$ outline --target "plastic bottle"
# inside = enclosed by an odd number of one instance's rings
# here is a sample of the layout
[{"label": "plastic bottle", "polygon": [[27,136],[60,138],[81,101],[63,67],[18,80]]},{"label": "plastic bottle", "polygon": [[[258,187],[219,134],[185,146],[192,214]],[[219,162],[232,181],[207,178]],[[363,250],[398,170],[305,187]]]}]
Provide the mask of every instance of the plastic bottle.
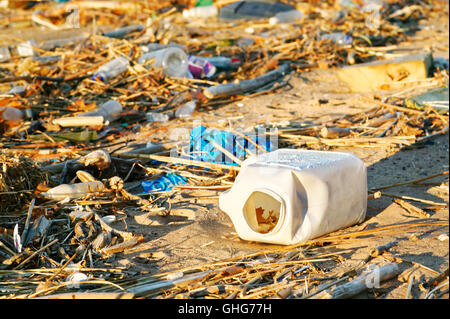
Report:
[{"label": "plastic bottle", "polygon": [[166,122],[169,120],[169,116],[166,114],[155,112],[147,112],[146,114],[146,118],[148,122]]},{"label": "plastic bottle", "polygon": [[77,35],[75,36],[62,38],[52,39],[46,41],[40,45],[40,48],[44,50],[53,50],[56,48],[63,47],[78,42],[83,41],[87,39],[88,35],[83,33],[84,34]]},{"label": "plastic bottle", "polygon": [[42,192],[41,195],[47,198],[57,200],[63,200],[67,198],[72,199],[80,198],[92,193],[99,192],[105,188],[103,183],[99,181],[93,181],[89,182],[70,184],[62,184],[49,190],[46,192]]},{"label": "plastic bottle", "polygon": [[232,188],[219,196],[219,207],[229,215],[239,236],[247,240],[289,245],[309,240],[362,221],[365,217],[367,205],[367,181],[365,164],[357,157],[349,153],[280,149],[276,151],[249,158],[242,163],[239,173]]},{"label": "plastic bottle", "polygon": [[177,47],[169,47],[169,48],[153,51],[147,53],[141,56],[138,61],[139,64],[143,64],[147,60],[154,59],[153,66],[162,68],[164,73],[170,75],[177,77],[181,77],[185,76],[188,70],[188,58],[184,51]]},{"label": "plastic bottle", "polygon": [[134,32],[139,32],[146,28],[145,27],[144,25],[139,24],[137,25],[133,25],[124,27],[106,32],[103,33],[103,36],[114,38],[122,38],[126,36],[128,34]]},{"label": "plastic bottle", "polygon": [[211,5],[207,6],[201,6],[183,10],[183,17],[186,18],[205,18],[214,17],[218,15],[218,8],[214,5]]},{"label": "plastic bottle", "polygon": [[24,120],[24,113],[22,110],[12,107],[0,107],[0,120],[7,121],[16,122],[20,122]]},{"label": "plastic bottle", "polygon": [[28,86],[17,85],[19,86],[15,86],[8,91],[8,94],[17,95],[15,94],[22,96],[25,94],[28,88]]},{"label": "plastic bottle", "polygon": [[196,101],[194,100],[192,101],[190,101],[178,107],[176,111],[175,112],[175,116],[178,118],[183,118],[191,116],[194,111],[195,111],[196,105]]},{"label": "plastic bottle", "polygon": [[215,66],[207,60],[200,57],[198,57],[190,55],[188,58],[188,66],[190,73],[194,76],[192,77],[200,79],[203,78],[209,78],[215,74],[216,70]]},{"label": "plastic bottle", "polygon": [[285,11],[277,13],[275,16],[270,18],[269,21],[270,24],[275,25],[281,23],[293,23],[300,19],[304,18],[304,15],[301,11],[297,10],[288,10],[290,11]]},{"label": "plastic bottle", "polygon": [[109,100],[103,104],[97,109],[94,111],[83,113],[79,115],[82,116],[103,116],[104,120],[110,121],[110,122],[115,120],[119,118],[120,117],[120,113],[123,111],[123,107],[121,103],[117,101],[113,100]]},{"label": "plastic bottle", "polygon": [[354,42],[353,41],[352,37],[343,33],[333,33],[329,34],[321,35],[320,40],[330,40],[334,43],[340,45],[350,45]]},{"label": "plastic bottle", "polygon": [[129,61],[124,57],[118,57],[101,66],[98,70],[96,74],[94,74],[93,78],[99,78],[101,81],[106,82],[127,70],[129,65]]}]

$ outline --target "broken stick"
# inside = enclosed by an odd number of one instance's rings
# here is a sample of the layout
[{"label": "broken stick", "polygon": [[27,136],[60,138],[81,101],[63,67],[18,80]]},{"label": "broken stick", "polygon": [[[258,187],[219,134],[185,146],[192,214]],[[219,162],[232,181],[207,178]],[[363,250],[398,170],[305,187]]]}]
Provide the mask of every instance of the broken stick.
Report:
[{"label": "broken stick", "polygon": [[285,64],[280,67],[261,76],[253,79],[247,80],[242,81],[238,83],[229,83],[212,86],[204,90],[204,95],[209,99],[220,97],[226,97],[243,94],[252,91],[261,87],[269,83],[274,81],[288,73],[290,66],[287,64]]}]

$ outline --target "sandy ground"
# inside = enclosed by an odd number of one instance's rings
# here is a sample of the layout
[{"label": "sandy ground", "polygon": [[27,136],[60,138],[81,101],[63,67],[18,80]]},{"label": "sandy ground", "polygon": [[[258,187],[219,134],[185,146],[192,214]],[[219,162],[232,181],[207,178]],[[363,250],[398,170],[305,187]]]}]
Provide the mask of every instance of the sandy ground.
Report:
[{"label": "sandy ground", "polygon": [[[182,191],[173,201],[171,214],[167,217],[157,216],[139,210],[127,211],[128,217],[124,223],[118,223],[116,227],[144,235],[146,242],[125,254],[120,254],[106,261],[106,265],[127,267],[129,271],[139,274],[173,270],[194,265],[198,265],[259,251],[274,249],[275,245],[247,242],[239,239],[228,216],[219,209],[217,197],[221,192]],[[359,94],[348,93],[348,89],[336,78],[335,69],[306,72],[290,80],[291,88],[282,89],[275,94],[254,97],[224,106],[198,112],[185,124],[188,128],[192,120],[215,122],[218,118],[228,120],[235,128],[248,127],[256,123],[279,122],[299,123],[320,117],[329,118],[342,114],[361,112],[374,106],[368,103],[357,102]],[[337,150],[355,152],[368,166],[368,187],[372,188],[427,176],[448,170],[449,152],[448,133],[419,146],[402,149],[370,148],[342,148]],[[417,262],[437,272],[443,272],[449,265],[449,242],[436,239],[441,234],[448,234],[448,227],[434,228],[428,232],[426,227],[384,236],[370,237],[339,248],[355,248],[354,252],[343,256],[345,260],[339,266],[342,270],[349,269],[360,261],[372,247],[395,240],[399,244],[390,251],[404,260]],[[448,7],[430,20],[422,23],[422,29],[413,36],[410,42],[402,43],[397,52],[417,52],[430,51],[436,56],[448,57]],[[369,228],[417,221],[422,218],[408,213],[388,197],[369,201],[366,221]],[[394,188],[389,192],[430,200],[441,203],[448,202],[448,193],[438,187],[442,181],[448,186],[448,176],[430,180],[434,185],[411,185]],[[396,280],[374,290],[365,292],[359,298],[404,298],[408,284]],[[432,213],[431,219],[448,221],[449,213],[447,208]],[[399,265],[402,271],[413,266],[406,262]],[[387,96],[398,91],[374,92]],[[329,103],[319,104],[318,99],[328,99]],[[344,231],[356,230],[360,226],[354,226]],[[433,276],[433,272],[424,270],[427,276]],[[413,290],[413,297],[421,293]],[[320,267],[327,268],[325,263]],[[195,199],[199,194],[203,197]],[[415,94],[420,90],[414,89]]]}]

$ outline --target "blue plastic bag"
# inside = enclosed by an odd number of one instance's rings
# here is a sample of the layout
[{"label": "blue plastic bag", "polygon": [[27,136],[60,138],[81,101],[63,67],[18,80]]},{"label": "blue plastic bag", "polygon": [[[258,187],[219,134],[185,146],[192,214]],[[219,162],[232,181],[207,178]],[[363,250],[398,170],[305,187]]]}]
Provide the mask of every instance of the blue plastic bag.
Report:
[{"label": "blue plastic bag", "polygon": [[140,183],[146,193],[152,192],[167,191],[172,190],[174,186],[187,184],[187,180],[185,177],[177,175],[174,173],[166,173],[166,174],[153,181],[144,181]]}]

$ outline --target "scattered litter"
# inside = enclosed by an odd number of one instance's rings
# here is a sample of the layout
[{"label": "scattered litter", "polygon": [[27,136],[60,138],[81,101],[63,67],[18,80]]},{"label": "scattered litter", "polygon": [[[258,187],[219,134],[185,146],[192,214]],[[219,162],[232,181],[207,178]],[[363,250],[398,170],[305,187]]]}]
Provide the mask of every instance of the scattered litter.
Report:
[{"label": "scattered litter", "polygon": [[[432,238],[448,242],[448,232],[437,236],[448,223],[441,212],[448,213],[448,165],[435,162],[402,161],[392,178],[399,179],[405,171],[422,175],[425,168],[439,170],[426,177],[375,188],[373,176],[390,172],[365,173],[383,163],[382,158],[396,162],[395,153],[402,149],[413,155],[418,148],[449,146],[433,140],[448,133],[448,59],[433,56],[425,45],[416,45],[415,31],[435,33],[434,25],[421,24],[448,13],[439,2],[403,1],[210,1],[16,1],[0,0],[0,298],[84,299],[89,298],[176,298],[265,299],[351,298],[363,293],[382,299],[397,287],[398,263],[410,264],[434,276],[425,284],[418,276],[408,280],[408,297],[416,297],[419,288],[428,299],[445,295],[447,271],[440,272],[412,260],[401,259],[407,246],[425,242],[429,232],[440,230]],[[367,200],[380,197],[373,205],[391,196],[404,221],[385,224],[379,207],[367,206],[373,216],[365,222]],[[419,192],[425,188],[443,200],[405,194],[411,185]],[[443,41],[430,46],[434,55],[446,56]],[[353,258],[360,249],[366,258],[354,268]],[[377,273],[384,286],[379,290],[373,281]],[[386,193],[383,189],[401,187],[400,192]],[[343,83],[334,81],[333,71]]]}]

